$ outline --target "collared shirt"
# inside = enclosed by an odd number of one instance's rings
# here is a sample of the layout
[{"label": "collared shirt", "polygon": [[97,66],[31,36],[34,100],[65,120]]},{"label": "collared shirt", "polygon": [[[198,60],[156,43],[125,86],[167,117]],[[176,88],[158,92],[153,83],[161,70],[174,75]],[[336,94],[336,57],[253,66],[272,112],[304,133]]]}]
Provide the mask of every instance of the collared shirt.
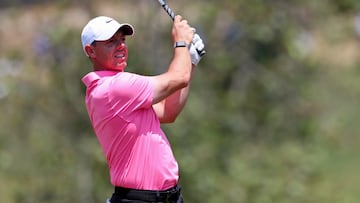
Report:
[{"label": "collared shirt", "polygon": [[149,77],[139,75],[125,72],[103,71],[89,72],[82,80],[87,88],[85,101],[87,110],[94,130],[106,157],[109,168],[111,183],[115,186],[137,189],[150,190],[164,190],[175,186],[178,181],[178,164],[174,157],[170,144],[160,126],[159,120],[152,106],[152,101],[154,92],[154,88]]}]

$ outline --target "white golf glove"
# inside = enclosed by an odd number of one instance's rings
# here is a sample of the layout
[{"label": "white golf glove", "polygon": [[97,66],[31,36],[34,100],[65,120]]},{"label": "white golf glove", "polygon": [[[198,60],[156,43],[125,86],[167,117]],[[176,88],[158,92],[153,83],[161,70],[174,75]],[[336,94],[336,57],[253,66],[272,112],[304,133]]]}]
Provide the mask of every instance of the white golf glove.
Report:
[{"label": "white golf glove", "polygon": [[201,39],[199,35],[195,33],[191,44],[190,46],[190,50],[189,50],[191,58],[192,64],[196,66],[198,64],[202,57],[200,54],[201,53],[205,53],[205,46],[202,39]]}]

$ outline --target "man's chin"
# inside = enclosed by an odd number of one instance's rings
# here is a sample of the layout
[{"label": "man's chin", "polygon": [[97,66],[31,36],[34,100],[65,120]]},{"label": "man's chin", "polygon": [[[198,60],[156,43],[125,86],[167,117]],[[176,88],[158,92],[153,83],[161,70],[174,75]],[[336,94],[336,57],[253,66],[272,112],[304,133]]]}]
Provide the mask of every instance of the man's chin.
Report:
[{"label": "man's chin", "polygon": [[112,70],[119,71],[124,71],[127,65],[127,64],[128,63],[124,62],[120,64],[118,64],[112,68]]}]

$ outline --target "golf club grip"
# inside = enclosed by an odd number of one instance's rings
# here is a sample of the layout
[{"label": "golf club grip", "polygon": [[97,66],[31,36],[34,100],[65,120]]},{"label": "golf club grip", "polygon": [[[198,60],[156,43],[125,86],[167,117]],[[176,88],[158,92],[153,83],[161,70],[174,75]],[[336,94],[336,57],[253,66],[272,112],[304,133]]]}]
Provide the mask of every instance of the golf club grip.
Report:
[{"label": "golf club grip", "polygon": [[165,2],[164,0],[159,0],[160,3],[163,8],[171,18],[174,22],[175,16],[175,14]]},{"label": "golf club grip", "polygon": [[[166,12],[171,18],[174,22],[175,16],[175,14],[171,9],[165,2],[164,0],[158,0],[161,5]],[[205,55],[206,53],[207,52],[203,49],[204,50],[197,50],[198,53],[201,57]]]},{"label": "golf club grip", "polygon": [[197,50],[198,53],[201,57],[205,55],[206,53],[207,52],[203,49],[204,50]]}]

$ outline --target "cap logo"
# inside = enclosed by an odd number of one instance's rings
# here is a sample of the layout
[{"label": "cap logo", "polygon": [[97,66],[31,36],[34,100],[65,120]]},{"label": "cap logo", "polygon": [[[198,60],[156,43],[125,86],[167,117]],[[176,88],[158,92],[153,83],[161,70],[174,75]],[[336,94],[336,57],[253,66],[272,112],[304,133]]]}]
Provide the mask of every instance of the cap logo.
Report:
[{"label": "cap logo", "polygon": [[107,20],[106,23],[110,23],[112,20],[113,22],[112,18],[111,20]]}]

